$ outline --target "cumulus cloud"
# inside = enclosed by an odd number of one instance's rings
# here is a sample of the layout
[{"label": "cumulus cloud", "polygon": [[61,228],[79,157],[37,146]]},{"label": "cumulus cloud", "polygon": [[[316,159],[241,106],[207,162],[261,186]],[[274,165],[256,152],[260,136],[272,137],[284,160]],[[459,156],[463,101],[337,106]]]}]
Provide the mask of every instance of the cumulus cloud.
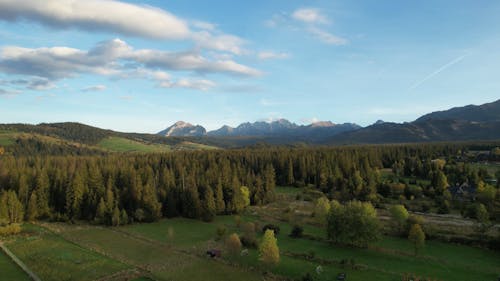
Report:
[{"label": "cumulus cloud", "polygon": [[13,46],[5,47],[0,50],[0,72],[11,74],[25,75],[43,78],[48,81],[52,81],[64,78],[73,77],[83,73],[89,73],[124,78],[132,76],[137,77],[145,77],[156,76],[155,79],[165,80],[170,77],[166,71],[186,71],[201,74],[218,73],[243,76],[256,76],[261,75],[260,71],[251,67],[240,64],[230,59],[217,60],[211,60],[196,52],[170,52],[158,50],[144,49],[135,50],[125,42],[119,39],[116,39],[99,43],[89,51],[65,47],[40,48],[32,49]]},{"label": "cumulus cloud", "polygon": [[329,23],[329,19],[322,13],[320,9],[312,8],[301,8],[296,10],[292,13],[291,17],[296,20],[311,24],[325,24]]},{"label": "cumulus cloud", "polygon": [[276,53],[276,52],[267,51],[263,51],[258,53],[258,58],[262,60],[277,59],[285,59],[290,57],[291,56],[287,53],[283,52]]},{"label": "cumulus cloud", "polygon": [[108,88],[104,85],[95,85],[93,86],[89,86],[81,89],[81,91],[86,92],[97,92],[106,90]]},{"label": "cumulus cloud", "polygon": [[189,37],[190,31],[186,22],[167,11],[149,6],[141,6],[118,1],[108,0],[87,0],[83,1],[65,0],[25,0],[21,1],[17,0],[0,0],[0,19],[11,21],[22,19],[36,21],[49,26],[63,28],[72,27],[90,31],[101,30],[142,37],[160,39],[183,39]]}]

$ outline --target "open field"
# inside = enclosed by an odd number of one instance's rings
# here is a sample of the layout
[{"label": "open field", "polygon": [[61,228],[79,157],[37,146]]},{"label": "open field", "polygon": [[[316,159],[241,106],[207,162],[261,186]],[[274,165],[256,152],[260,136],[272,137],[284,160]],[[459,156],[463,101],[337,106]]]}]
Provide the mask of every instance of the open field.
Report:
[{"label": "open field", "polygon": [[[202,253],[187,251],[190,247],[177,248],[165,243],[160,243],[142,236],[138,236],[122,231],[126,227],[118,228],[109,228],[89,226],[72,226],[60,224],[46,224],[46,226],[56,231],[62,236],[81,246],[103,254],[108,257],[130,265],[145,273],[155,280],[253,280],[261,280],[260,274],[205,258]],[[191,221],[191,227],[196,227],[195,221]],[[193,244],[198,239],[192,239]]]},{"label": "open field", "polygon": [[170,151],[170,147],[168,145],[152,144],[147,144],[140,142],[124,138],[116,137],[108,137],[99,142],[98,145],[99,147],[115,152],[142,152],[146,153],[155,152],[165,152]]},{"label": "open field", "polygon": [[0,252],[0,268],[1,280],[8,281],[27,281],[31,280],[26,273],[22,271],[20,267],[19,267],[6,255],[1,251]]},{"label": "open field", "polygon": [[6,244],[10,250],[44,281],[57,280],[93,280],[127,269],[127,265],[108,258],[97,253],[81,247],[65,240],[44,228],[33,225],[24,225],[25,229],[23,235],[17,236],[15,240],[6,242]]},{"label": "open field", "polygon": [[15,140],[16,133],[13,133],[9,131],[1,131],[0,129],[0,146],[8,146],[14,144]]},{"label": "open field", "polygon": [[[348,272],[349,280],[365,280],[376,276],[376,280],[397,280],[401,274],[412,273],[441,280],[493,280],[500,270],[500,254],[491,251],[430,241],[419,256],[415,257],[410,243],[405,239],[387,237],[369,249],[356,249],[329,245],[325,242],[306,239],[293,239],[288,236],[291,230],[291,224],[280,222],[281,233],[277,236],[282,258],[280,265],[271,270],[275,273],[292,278],[298,278],[306,272],[313,273],[316,266],[323,262],[332,264],[323,265],[324,272],[318,280],[329,280],[339,272]],[[224,224],[230,232],[239,232],[230,217],[218,217],[216,222],[211,224],[183,219],[165,220],[157,223],[136,225],[120,228],[124,231],[168,244],[172,243],[187,251],[197,251],[201,252],[212,244],[216,225]],[[257,250],[251,250],[248,257],[240,257],[236,260],[245,266],[258,267]],[[354,270],[342,268],[339,263],[343,259],[353,259],[363,270]],[[317,227],[306,226],[306,233],[313,236],[324,235],[324,230]],[[294,257],[304,254],[311,254],[311,250],[317,260],[306,260]],[[182,236],[170,242],[167,234],[169,228],[174,229],[175,237]],[[191,247],[188,241],[193,241]],[[188,223],[192,227],[185,227]],[[205,243],[205,248],[201,247]]]}]

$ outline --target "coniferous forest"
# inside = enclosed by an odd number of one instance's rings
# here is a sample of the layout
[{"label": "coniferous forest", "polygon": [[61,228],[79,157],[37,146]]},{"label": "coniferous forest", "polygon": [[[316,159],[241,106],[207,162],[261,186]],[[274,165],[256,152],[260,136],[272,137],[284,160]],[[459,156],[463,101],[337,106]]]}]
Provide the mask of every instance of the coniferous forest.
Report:
[{"label": "coniferous forest", "polygon": [[[307,188],[321,192],[330,198],[344,202],[352,200],[366,201],[376,205],[389,198],[412,198],[424,196],[429,198],[442,208],[450,208],[451,198],[448,189],[452,184],[470,183],[481,187],[478,197],[484,205],[492,218],[498,218],[499,210],[498,189],[494,186],[486,183],[489,176],[487,171],[475,168],[463,160],[472,144],[417,144],[409,145],[362,146],[327,148],[265,148],[207,151],[178,152],[165,154],[107,154],[96,156],[52,156],[48,154],[15,157],[7,153],[0,157],[0,190],[5,214],[16,213],[14,221],[45,219],[60,221],[86,220],[101,224],[116,225],[134,222],[152,222],[164,217],[175,217],[179,216],[210,221],[218,214],[233,214],[241,212],[248,202],[252,205],[262,205],[275,200],[275,186],[293,186],[297,188]],[[428,179],[429,183],[411,187],[402,180],[384,178],[381,174],[381,169],[391,169],[396,176]],[[458,207],[465,211],[466,205]]]}]

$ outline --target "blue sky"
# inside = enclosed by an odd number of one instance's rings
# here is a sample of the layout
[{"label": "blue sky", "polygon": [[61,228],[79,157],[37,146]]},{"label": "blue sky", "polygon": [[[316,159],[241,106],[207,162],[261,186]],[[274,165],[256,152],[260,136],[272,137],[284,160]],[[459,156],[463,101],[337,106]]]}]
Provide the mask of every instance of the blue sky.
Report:
[{"label": "blue sky", "polygon": [[411,121],[428,112],[469,104],[479,104],[500,99],[500,1],[385,1],[331,1],[265,0],[243,1],[216,0],[206,1],[198,0],[140,1],[0,0],[0,123],[31,123],[73,121],[116,130],[155,133],[181,119],[214,130],[225,124],[235,126],[242,122],[283,118],[300,124],[320,120],[330,120],[336,123],[352,122],[367,126],[379,119],[397,122]]}]

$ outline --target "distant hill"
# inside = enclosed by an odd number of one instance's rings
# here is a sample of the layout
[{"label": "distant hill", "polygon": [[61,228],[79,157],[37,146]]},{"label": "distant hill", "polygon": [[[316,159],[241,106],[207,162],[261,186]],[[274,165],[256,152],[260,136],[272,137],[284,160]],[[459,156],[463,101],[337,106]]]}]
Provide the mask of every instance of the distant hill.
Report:
[{"label": "distant hill", "polygon": [[82,155],[99,154],[111,152],[164,152],[174,150],[213,149],[218,147],[191,139],[178,137],[173,137],[167,138],[154,134],[125,133],[102,129],[78,123],[66,122],[68,123],[43,123],[38,125],[24,124],[0,124],[0,145],[6,147],[7,150],[15,155],[47,154],[64,155]]},{"label": "distant hill", "polygon": [[417,119],[416,122],[420,122],[430,120],[432,119],[437,120],[462,120],[476,122],[485,122],[500,121],[500,100],[491,103],[487,103],[482,105],[469,105],[462,107],[456,107],[448,110],[435,112],[425,115]]}]

